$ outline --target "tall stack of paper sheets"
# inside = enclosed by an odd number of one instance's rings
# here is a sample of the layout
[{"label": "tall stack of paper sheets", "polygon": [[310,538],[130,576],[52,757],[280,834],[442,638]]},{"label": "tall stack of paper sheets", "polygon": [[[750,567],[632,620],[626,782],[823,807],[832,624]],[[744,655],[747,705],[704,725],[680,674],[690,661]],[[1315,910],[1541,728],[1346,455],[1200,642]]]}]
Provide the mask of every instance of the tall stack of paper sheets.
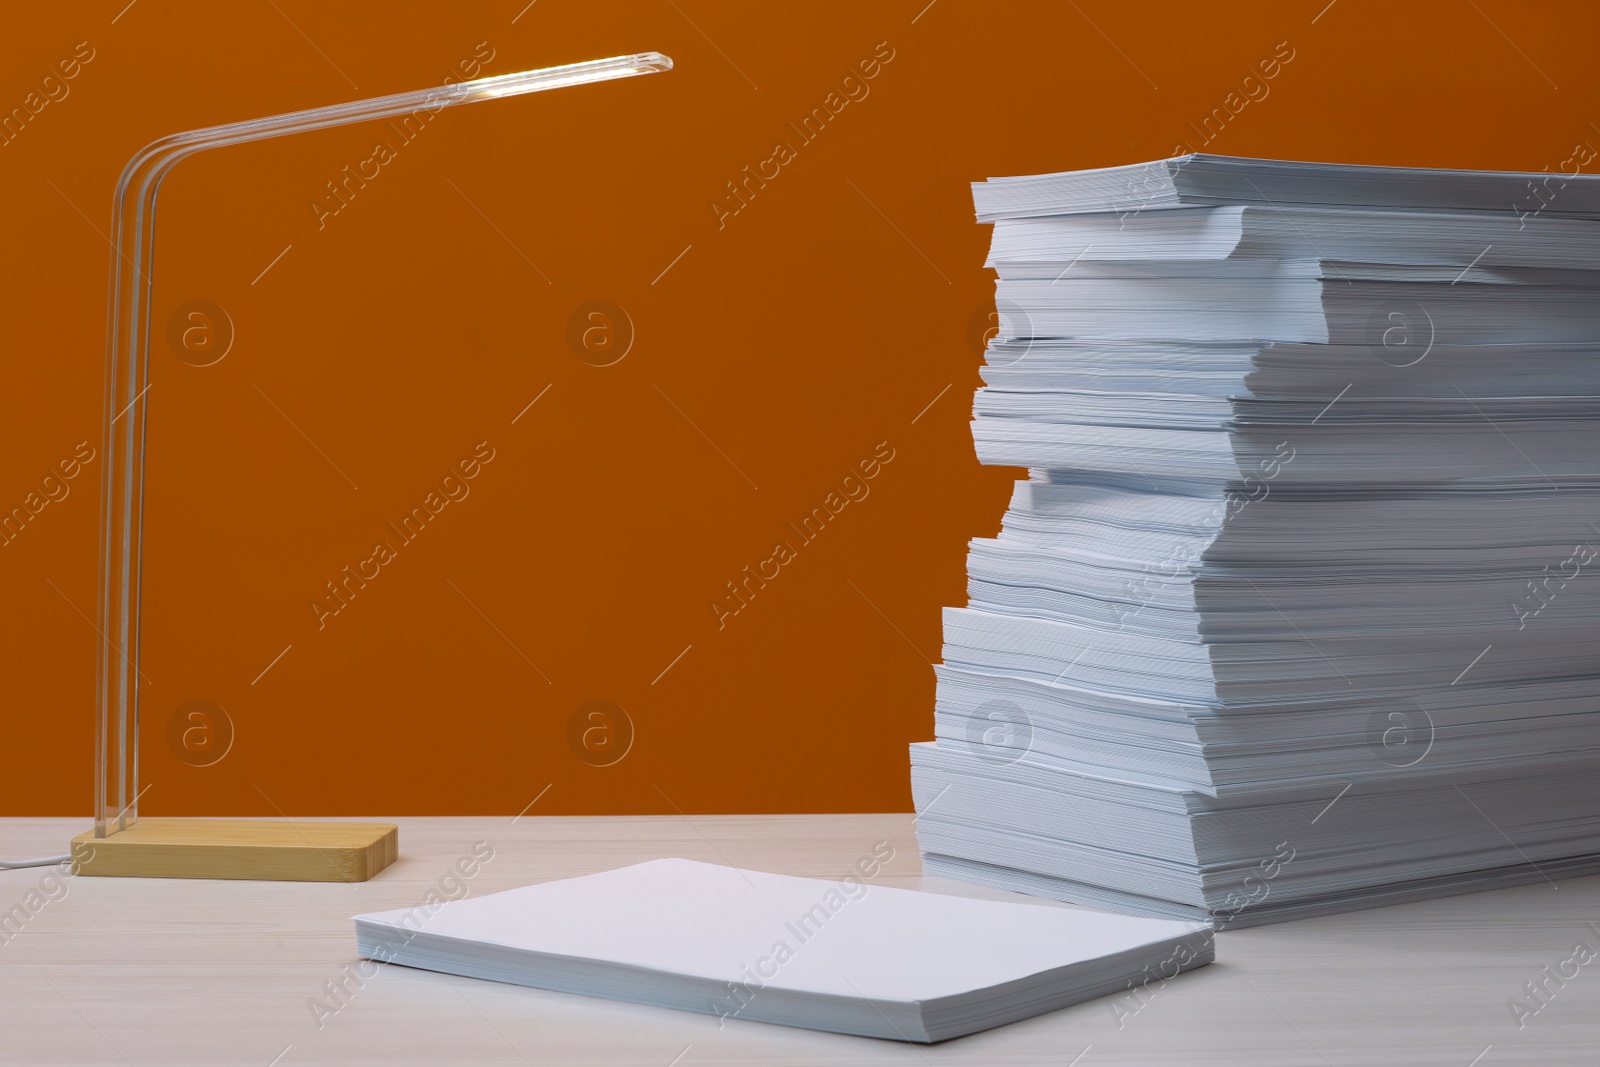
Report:
[{"label": "tall stack of paper sheets", "polygon": [[1600,870],[1600,224],[1600,177],[1354,167],[1191,156],[1139,166],[988,181],[973,187],[980,221],[992,222],[999,322],[976,399],[973,435],[981,462],[1026,467],[998,536],[971,542],[968,607],[947,609],[934,742],[912,746],[913,788],[928,873],[1130,911],[1243,925]]}]

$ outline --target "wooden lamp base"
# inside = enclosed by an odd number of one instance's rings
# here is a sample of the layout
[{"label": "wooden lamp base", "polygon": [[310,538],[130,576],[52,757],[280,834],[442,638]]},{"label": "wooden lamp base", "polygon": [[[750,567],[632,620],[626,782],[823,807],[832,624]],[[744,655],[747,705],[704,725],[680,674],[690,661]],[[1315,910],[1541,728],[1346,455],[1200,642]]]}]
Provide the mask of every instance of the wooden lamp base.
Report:
[{"label": "wooden lamp base", "polygon": [[347,882],[366,881],[398,859],[398,829],[394,824],[178,818],[145,818],[110,836],[96,839],[91,830],[72,841],[73,871],[77,875],[99,876]]}]

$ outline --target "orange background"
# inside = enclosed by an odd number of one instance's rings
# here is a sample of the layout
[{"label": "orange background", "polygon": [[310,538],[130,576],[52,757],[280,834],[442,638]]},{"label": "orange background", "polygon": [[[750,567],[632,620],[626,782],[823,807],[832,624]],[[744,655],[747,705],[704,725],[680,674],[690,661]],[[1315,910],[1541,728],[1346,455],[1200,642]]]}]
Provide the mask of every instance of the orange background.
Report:
[{"label": "orange background", "polygon": [[[309,202],[386,134],[377,123],[224,150],[179,166],[162,195],[151,364],[142,749],[146,814],[456,814],[553,813],[906,810],[906,742],[930,736],[941,606],[963,602],[965,539],[995,532],[1015,471],[979,469],[966,423],[979,360],[972,339],[993,291],[966,183],[983,177],[1131,163],[1167,156],[1283,40],[1295,57],[1209,146],[1219,153],[1367,163],[1540,170],[1599,140],[1593,3],[1440,3],[978,4],[960,0],[774,5],[706,2],[196,3],[112,0],[92,5],[7,5],[0,48],[0,109],[14,108],[82,40],[96,55],[1,153],[5,386],[0,396],[0,506],[14,507],[83,439],[99,450],[110,191],[139,146],[170,132],[438,84],[483,41],[494,51],[486,75],[654,48],[676,59],[672,73],[446,110],[319,230]],[[0,552],[5,688],[0,813],[86,815],[90,811],[100,458]],[[310,603],[483,440],[496,450],[470,488],[320,631]],[[756,563],[883,441],[895,454],[869,487],[720,630],[711,602]],[[199,298],[225,308],[237,333],[226,359],[201,369],[177,360],[164,337],[173,308]],[[636,336],[624,360],[597,368],[568,348],[568,318],[590,299],[625,308]],[[634,723],[632,749],[610,767],[584,763],[569,742],[569,720],[590,700],[615,701]],[[172,714],[193,699],[224,707],[236,733],[223,760],[193,767],[167,741]],[[883,41],[894,57],[809,145],[787,127],[819,105]],[[721,226],[712,202],[783,139],[796,157]]]}]

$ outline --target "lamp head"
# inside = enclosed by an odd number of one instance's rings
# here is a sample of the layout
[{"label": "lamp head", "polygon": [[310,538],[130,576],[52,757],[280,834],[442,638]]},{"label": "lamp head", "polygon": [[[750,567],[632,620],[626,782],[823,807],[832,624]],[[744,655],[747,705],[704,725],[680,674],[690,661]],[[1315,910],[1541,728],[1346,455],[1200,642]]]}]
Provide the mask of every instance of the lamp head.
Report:
[{"label": "lamp head", "polygon": [[452,92],[469,99],[487,99],[517,95],[573,85],[603,81],[671,70],[674,61],[659,52],[647,52],[580,63],[501,75],[460,83],[452,87]]}]

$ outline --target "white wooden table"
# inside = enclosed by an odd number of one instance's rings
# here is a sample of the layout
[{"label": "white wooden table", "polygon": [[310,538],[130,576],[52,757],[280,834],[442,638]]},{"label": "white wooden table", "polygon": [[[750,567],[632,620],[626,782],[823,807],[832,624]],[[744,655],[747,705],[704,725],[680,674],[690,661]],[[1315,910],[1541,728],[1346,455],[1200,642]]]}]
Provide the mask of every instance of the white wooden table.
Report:
[{"label": "white wooden table", "polygon": [[[1503,1064],[1600,1064],[1600,957],[1546,986],[1545,1003],[1519,1027],[1507,1000],[1528,997],[1524,985],[1565,969],[1579,941],[1600,953],[1600,877],[1544,884],[1220,934],[1216,964],[1178,978],[1120,1021],[1104,999],[937,1046],[912,1046],[648,1008],[359,962],[354,950],[352,914],[421,904],[429,892],[480,894],[672,855],[798,875],[838,876],[883,840],[896,850],[878,882],[979,896],[1006,895],[921,876],[910,815],[399,819],[402,860],[370,882],[353,885],[58,877],[53,868],[0,872],[0,1063],[68,1065],[311,1064],[609,1064],[648,1067],[769,1064],[1182,1065],[1194,1064],[1337,1067],[1360,1064],[1498,1067]],[[51,855],[86,826],[80,819],[0,819],[0,856]],[[494,856],[466,880],[454,871],[484,841]]]}]

